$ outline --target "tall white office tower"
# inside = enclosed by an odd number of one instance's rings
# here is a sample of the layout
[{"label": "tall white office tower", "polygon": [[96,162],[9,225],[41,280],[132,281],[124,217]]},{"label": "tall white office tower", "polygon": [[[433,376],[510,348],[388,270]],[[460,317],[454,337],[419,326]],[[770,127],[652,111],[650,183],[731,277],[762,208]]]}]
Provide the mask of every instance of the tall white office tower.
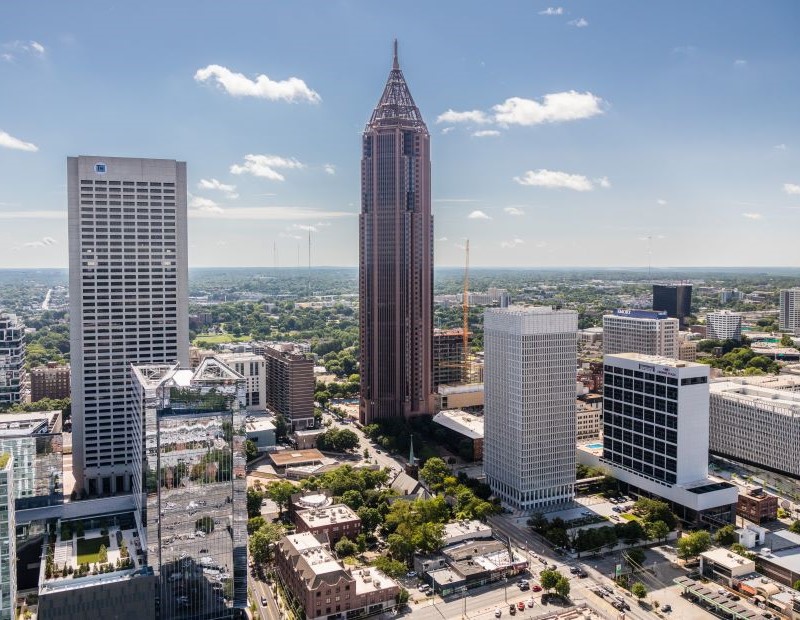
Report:
[{"label": "tall white office tower", "polygon": [[679,352],[679,319],[669,318],[666,311],[627,309],[617,309],[613,314],[603,316],[603,353],[613,354],[630,352],[667,357],[677,359]]},{"label": "tall white office tower", "polygon": [[780,331],[788,331],[795,335],[800,336],[800,288],[793,288],[780,291],[780,302],[779,325]]},{"label": "tall white office tower", "polygon": [[728,310],[720,310],[722,311],[711,312],[706,314],[707,338],[717,340],[733,340],[740,341],[742,336],[742,315]]},{"label": "tall white office tower", "polygon": [[179,363],[188,367],[188,291],[186,163],[170,160],[96,157],[68,157],[68,221],[69,231],[71,376],[73,427],[73,467],[76,491],[95,495],[130,491],[131,476],[142,464],[134,462],[136,441],[140,442],[142,430],[131,413],[130,364]]},{"label": "tall white office tower", "polygon": [[0,450],[0,620],[11,620],[16,617],[17,569],[14,481],[13,476],[13,458],[11,454]]},{"label": "tall white office tower", "polygon": [[574,497],[576,442],[575,387],[576,383],[578,314],[571,310],[555,310],[548,307],[512,307],[487,310],[484,316],[485,372],[485,412],[484,465],[488,483],[506,507],[524,511],[536,510],[568,501]]}]

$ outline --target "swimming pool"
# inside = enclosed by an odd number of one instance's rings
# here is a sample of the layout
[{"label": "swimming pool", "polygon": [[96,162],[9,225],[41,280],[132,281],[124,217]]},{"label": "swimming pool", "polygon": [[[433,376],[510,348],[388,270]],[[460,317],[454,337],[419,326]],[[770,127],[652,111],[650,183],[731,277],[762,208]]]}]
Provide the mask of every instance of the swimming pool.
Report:
[{"label": "swimming pool", "polygon": [[595,443],[586,444],[585,447],[594,450],[603,448],[603,444],[599,442],[595,442]]}]

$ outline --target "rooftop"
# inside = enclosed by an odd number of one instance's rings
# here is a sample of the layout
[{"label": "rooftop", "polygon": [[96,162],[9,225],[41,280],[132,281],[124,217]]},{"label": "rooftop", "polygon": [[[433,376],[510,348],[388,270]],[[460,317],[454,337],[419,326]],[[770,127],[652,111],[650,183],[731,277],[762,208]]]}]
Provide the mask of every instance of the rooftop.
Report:
[{"label": "rooftop", "polygon": [[442,385],[438,386],[437,390],[440,395],[446,395],[467,393],[480,392],[484,391],[484,383],[468,383],[470,384],[454,385]]},{"label": "rooftop", "polygon": [[473,534],[475,538],[486,538],[492,536],[492,528],[478,520],[462,520],[444,524],[444,540],[461,536],[468,534]]},{"label": "rooftop", "polygon": [[47,433],[49,429],[49,422],[54,413],[61,413],[59,412],[34,412],[32,413],[8,413],[0,414],[0,438],[5,437],[16,437],[21,436]]},{"label": "rooftop", "polygon": [[615,309],[612,316],[627,318],[657,320],[664,320],[669,318],[666,311],[662,311],[643,309]]},{"label": "rooftop", "polygon": [[307,449],[303,450],[287,451],[270,453],[269,457],[273,464],[277,467],[297,466],[303,464],[308,464],[316,461],[321,463],[325,457],[318,449]]},{"label": "rooftop", "polygon": [[311,532],[304,532],[297,534],[292,534],[284,539],[303,560],[306,566],[311,570],[314,575],[322,575],[329,573],[343,570],[341,566],[327,546],[319,541]]},{"label": "rooftop", "polygon": [[312,508],[296,511],[297,518],[302,520],[309,527],[317,527],[332,525],[331,524],[361,520],[351,508],[343,504],[337,504],[326,507]]},{"label": "rooftop", "polygon": [[746,568],[750,571],[755,570],[755,562],[723,548],[718,548],[702,553],[701,556],[725,568],[730,569]]},{"label": "rooftop", "polygon": [[433,421],[444,427],[454,431],[471,439],[482,439],[484,436],[484,420],[483,416],[478,416],[467,413],[461,410],[446,410],[438,413],[434,416]]},{"label": "rooftop", "polygon": [[800,414],[800,392],[773,388],[760,385],[750,385],[743,382],[723,381],[710,383],[710,394],[725,398],[742,401],[764,409],[769,409],[777,413],[793,416]]},{"label": "rooftop", "polygon": [[608,354],[606,357],[620,358],[633,361],[659,365],[674,368],[709,368],[707,365],[699,363],[680,360],[666,357],[629,352],[629,353]]},{"label": "rooftop", "polygon": [[274,431],[276,428],[274,424],[267,417],[260,416],[246,422],[246,431],[249,432]]}]

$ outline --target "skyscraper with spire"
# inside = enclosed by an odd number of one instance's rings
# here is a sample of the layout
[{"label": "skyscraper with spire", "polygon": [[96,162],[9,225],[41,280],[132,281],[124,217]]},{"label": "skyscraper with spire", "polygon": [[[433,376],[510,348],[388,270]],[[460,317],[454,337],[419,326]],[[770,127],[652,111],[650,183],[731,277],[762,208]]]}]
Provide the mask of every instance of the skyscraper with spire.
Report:
[{"label": "skyscraper with spire", "polygon": [[430,135],[400,70],[395,40],[393,65],[382,95],[364,131],[362,145],[361,186],[359,298],[360,306],[360,368],[361,386],[360,419],[365,424],[379,419],[408,417],[430,413],[433,405],[432,382],[432,356],[433,220],[431,212],[430,157]]}]

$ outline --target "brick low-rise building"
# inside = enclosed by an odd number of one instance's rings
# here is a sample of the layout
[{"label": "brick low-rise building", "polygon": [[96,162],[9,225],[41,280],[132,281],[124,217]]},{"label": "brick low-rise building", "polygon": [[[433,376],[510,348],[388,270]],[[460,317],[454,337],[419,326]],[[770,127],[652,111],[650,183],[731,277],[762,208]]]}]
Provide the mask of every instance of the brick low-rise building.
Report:
[{"label": "brick low-rise building", "polygon": [[38,367],[31,370],[29,375],[31,387],[31,402],[37,402],[45,398],[52,399],[62,399],[70,397],[70,369],[69,365],[59,365],[53,362],[49,362],[46,366]]},{"label": "brick low-rise building", "polygon": [[767,521],[775,520],[777,517],[778,503],[778,497],[764,492],[761,487],[751,488],[746,494],[740,494],[738,497],[737,510],[736,508],[737,515],[757,524]]},{"label": "brick low-rise building", "polygon": [[395,607],[400,588],[396,582],[373,567],[358,569],[351,567],[346,568],[334,557],[328,545],[321,542],[310,531],[286,536],[277,543],[276,556],[276,567],[278,575],[291,598],[291,604],[302,609],[307,620],[316,620],[330,617],[351,618],[388,612]]},{"label": "brick low-rise building", "polygon": [[336,504],[330,506],[296,511],[293,516],[298,533],[303,532],[310,532],[323,541],[326,537],[330,544],[333,545],[345,536],[352,541],[361,533],[361,520],[353,510],[344,504]]}]

